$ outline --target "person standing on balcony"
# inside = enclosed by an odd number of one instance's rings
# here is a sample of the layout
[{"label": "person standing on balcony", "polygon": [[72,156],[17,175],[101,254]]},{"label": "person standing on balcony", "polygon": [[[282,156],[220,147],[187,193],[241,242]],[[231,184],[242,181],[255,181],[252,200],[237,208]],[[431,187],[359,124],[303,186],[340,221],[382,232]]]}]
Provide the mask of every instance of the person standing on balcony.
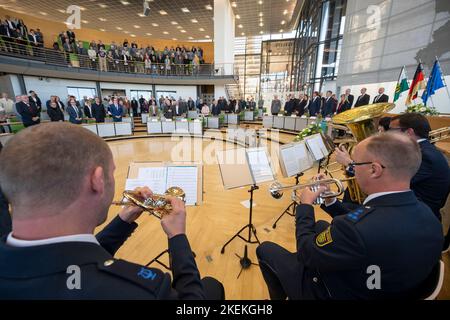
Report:
[{"label": "person standing on balcony", "polygon": [[100,71],[106,72],[108,71],[107,67],[106,52],[103,48],[99,48],[101,49],[98,51],[99,64],[99,67]]}]

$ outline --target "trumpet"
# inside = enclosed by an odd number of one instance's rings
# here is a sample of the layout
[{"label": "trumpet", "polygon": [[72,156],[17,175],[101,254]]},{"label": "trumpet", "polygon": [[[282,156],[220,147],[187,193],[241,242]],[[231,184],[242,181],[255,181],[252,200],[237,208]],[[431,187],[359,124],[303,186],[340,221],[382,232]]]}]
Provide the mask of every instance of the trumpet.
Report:
[{"label": "trumpet", "polygon": [[177,187],[169,187],[163,195],[159,194],[154,194],[150,197],[146,198],[142,196],[138,193],[134,191],[129,191],[127,190],[123,192],[123,199],[120,201],[115,201],[111,204],[120,206],[127,205],[133,205],[137,206],[141,208],[145,211],[155,216],[160,219],[165,215],[169,214],[172,209],[172,206],[169,201],[165,197],[170,196],[178,198],[183,201],[185,201],[185,192],[181,188]]},{"label": "trumpet", "polygon": [[338,191],[326,191],[322,193],[316,201],[315,204],[322,204],[324,201],[324,199],[337,197],[341,195],[344,191],[344,187],[341,180],[335,179],[325,179],[323,180],[314,180],[309,183],[288,186],[284,186],[278,182],[273,183],[269,188],[269,191],[273,198],[277,199],[281,199],[283,195],[283,191],[289,190],[293,190],[292,196],[292,200],[298,203],[300,202],[298,197],[295,192],[295,191],[300,189],[309,188],[313,191],[317,191],[320,186],[336,184]]}]

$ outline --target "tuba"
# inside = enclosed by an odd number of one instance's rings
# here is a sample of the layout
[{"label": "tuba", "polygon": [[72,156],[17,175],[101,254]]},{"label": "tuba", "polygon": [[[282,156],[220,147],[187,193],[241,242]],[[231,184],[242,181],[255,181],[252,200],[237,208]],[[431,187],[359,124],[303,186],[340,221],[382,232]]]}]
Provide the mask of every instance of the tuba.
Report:
[{"label": "tuba", "polygon": [[[333,124],[345,126],[350,130],[353,136],[353,141],[347,142],[348,152],[351,154],[354,148],[358,143],[377,132],[379,119],[386,113],[392,110],[395,106],[395,104],[389,103],[380,103],[376,104],[373,104],[352,109],[337,115],[332,119]],[[354,177],[347,177],[347,184],[351,200],[358,203],[362,203],[366,197],[361,190]],[[337,163],[332,163],[326,168],[326,173],[336,172],[337,170],[333,171],[329,168]]]}]

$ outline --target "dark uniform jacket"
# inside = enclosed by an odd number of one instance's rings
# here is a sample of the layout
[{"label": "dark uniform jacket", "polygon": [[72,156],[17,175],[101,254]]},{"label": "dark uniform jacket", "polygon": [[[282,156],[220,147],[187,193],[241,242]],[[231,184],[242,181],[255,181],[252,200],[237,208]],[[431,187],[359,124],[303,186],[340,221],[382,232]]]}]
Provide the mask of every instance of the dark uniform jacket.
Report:
[{"label": "dark uniform jacket", "polygon": [[[84,242],[69,242],[22,248],[6,245],[6,236],[0,242],[0,299],[201,299],[205,298],[204,290],[196,264],[188,241],[185,235],[178,235],[169,240],[169,247],[172,271],[174,279],[172,283],[170,275],[154,268],[149,268],[122,260],[113,259],[114,254],[137,227],[137,223],[129,224],[116,217],[107,227],[96,236],[100,245]],[[67,268],[72,265],[80,266],[81,284],[81,290],[75,289],[69,290],[66,283],[73,272],[68,275]]]},{"label": "dark uniform jacket", "polygon": [[422,157],[421,165],[418,171],[411,181],[411,187],[418,199],[422,201],[429,206],[435,215],[439,218],[441,217],[440,210],[445,204],[450,186],[450,173],[448,163],[442,153],[433,145],[427,140],[418,143],[421,149]]},{"label": "dark uniform jacket", "polygon": [[[296,231],[298,259],[302,269],[302,294],[305,299],[366,299],[389,298],[407,298],[424,282],[440,259],[443,240],[441,225],[428,207],[418,200],[412,191],[381,196],[371,200],[366,204],[351,212],[339,202],[329,207],[322,206],[334,218],[331,225],[324,223],[319,231],[315,222],[313,206],[299,205],[296,214]],[[368,266],[376,266],[380,268],[381,289],[368,289],[367,282],[372,273],[368,272]]]},{"label": "dark uniform jacket", "polygon": [[371,104],[370,103],[370,95],[366,94],[364,95],[359,96],[356,102],[355,107],[359,107],[367,105]]}]

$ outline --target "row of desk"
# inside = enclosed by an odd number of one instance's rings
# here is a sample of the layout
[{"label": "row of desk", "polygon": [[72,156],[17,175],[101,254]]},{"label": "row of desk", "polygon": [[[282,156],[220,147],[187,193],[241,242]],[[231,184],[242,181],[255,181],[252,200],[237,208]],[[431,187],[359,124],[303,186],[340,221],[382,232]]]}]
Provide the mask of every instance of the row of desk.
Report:
[{"label": "row of desk", "polygon": [[86,129],[92,132],[101,137],[106,137],[127,136],[133,134],[132,127],[132,122],[115,122],[113,123],[103,123],[85,124],[81,125]]},{"label": "row of desk", "polygon": [[301,131],[307,127],[311,124],[317,121],[317,118],[313,117],[310,118],[306,117],[302,117],[280,116],[272,116],[266,115],[268,116],[263,116],[263,124],[264,128],[268,128],[279,129],[294,131]]},{"label": "row of desk", "polygon": [[[229,124],[238,125],[240,121],[240,114],[233,114],[231,113],[229,114],[224,113],[220,116],[224,117],[223,124]],[[196,111],[188,111],[187,117],[175,117],[174,120],[189,119],[199,119],[204,117]],[[141,116],[141,120],[144,125],[153,119],[160,119],[160,117],[154,117],[144,112]],[[255,115],[253,111],[246,111],[244,114],[244,121],[255,121]],[[215,116],[206,116],[205,119],[214,118],[220,118]]]},{"label": "row of desk", "polygon": [[203,131],[202,123],[200,120],[188,121],[186,119],[182,120],[170,121],[161,121],[157,119],[153,119],[147,122],[147,130],[148,134],[160,134],[179,133],[183,134],[184,133],[188,133],[198,135],[202,135]]}]

